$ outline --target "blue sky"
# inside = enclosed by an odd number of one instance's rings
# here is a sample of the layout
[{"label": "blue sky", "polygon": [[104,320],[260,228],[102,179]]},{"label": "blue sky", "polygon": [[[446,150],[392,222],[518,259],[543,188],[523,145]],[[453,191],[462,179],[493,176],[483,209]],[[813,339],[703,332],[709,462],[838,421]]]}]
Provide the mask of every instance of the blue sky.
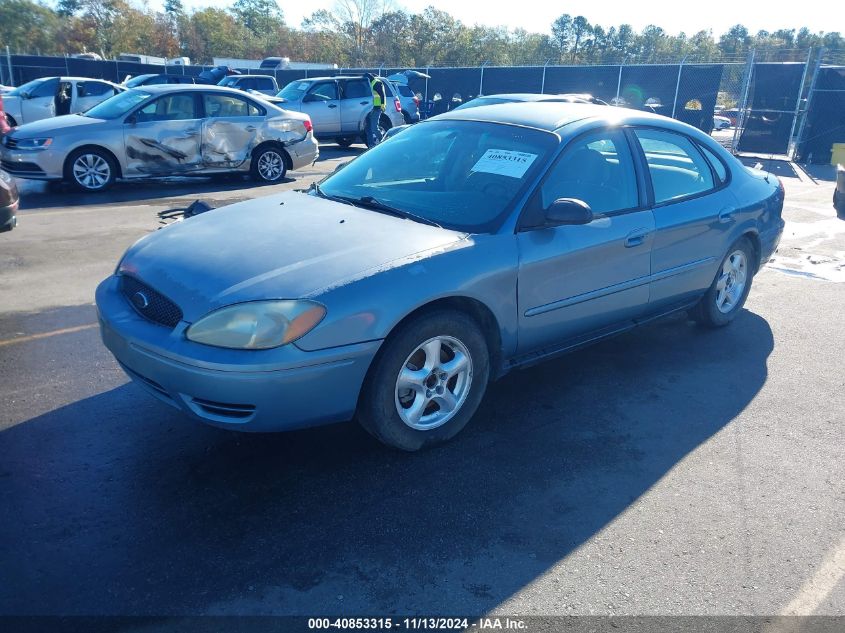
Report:
[{"label": "blue sky", "polygon": [[[607,0],[587,4],[529,0],[519,2],[480,0],[422,0],[414,3],[398,1],[393,4],[408,10],[419,11],[429,4],[448,12],[468,25],[479,23],[491,26],[506,25],[512,28],[522,27],[530,31],[548,32],[552,21],[562,13],[582,14],[591,22],[606,26],[630,23],[638,30],[649,24],[657,24],[673,35],[683,31],[690,34],[703,29],[712,29],[716,37],[736,23],[743,23],[753,33],[761,29],[773,31],[779,28],[799,28],[805,25],[813,31],[845,30],[845,8],[833,9],[838,3],[834,0],[808,0],[786,3],[749,0],[742,2],[685,2],[681,0],[649,0],[641,3],[628,0]],[[320,8],[332,8],[334,0],[281,1],[279,3],[289,25],[299,26],[303,18]],[[182,0],[186,8],[213,6],[223,8],[231,5],[233,1],[195,0]],[[162,0],[152,0],[151,4],[161,6]]]}]

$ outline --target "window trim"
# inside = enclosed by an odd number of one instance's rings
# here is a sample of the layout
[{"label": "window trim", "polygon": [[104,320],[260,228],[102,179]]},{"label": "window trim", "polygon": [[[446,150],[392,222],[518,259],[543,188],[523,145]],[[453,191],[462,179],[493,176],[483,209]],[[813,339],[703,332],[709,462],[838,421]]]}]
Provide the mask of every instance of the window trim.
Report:
[{"label": "window trim", "polygon": [[699,192],[661,202],[656,202],[650,171],[645,152],[636,134],[636,130],[651,130],[681,137],[688,140],[708,166],[714,185],[719,181],[709,161],[700,149],[698,141],[684,133],[657,126],[633,125],[630,129],[639,150],[640,159],[643,167],[648,176],[647,182],[651,209],[658,209],[666,206],[700,198],[717,192],[727,187],[730,177],[726,182]]},{"label": "window trim", "polygon": [[199,111],[202,119],[212,119],[206,111],[205,104],[205,96],[213,96],[222,94],[229,97],[243,100],[258,110],[258,114],[254,115],[250,114],[242,118],[249,118],[257,116],[262,117],[267,117],[267,110],[245,94],[235,94],[206,91],[198,92],[199,96],[198,101]]},{"label": "window trim", "polygon": [[313,82],[311,86],[302,97],[302,102],[305,103],[305,98],[314,92],[318,86],[325,84],[333,84],[335,88],[335,93],[336,95],[334,99],[327,99],[322,102],[341,101],[339,86],[337,80],[324,80],[320,81]]},{"label": "window trim", "polygon": [[578,134],[565,143],[540,176],[534,187],[530,192],[517,220],[515,231],[516,233],[536,230],[549,227],[530,225],[524,225],[525,216],[535,210],[542,186],[544,185],[552,171],[573,145],[585,137],[612,132],[618,132],[623,139],[629,151],[634,172],[638,206],[594,214],[594,218],[612,217],[649,210],[648,201],[643,195],[640,170],[637,157],[628,137],[627,126],[606,125],[598,128],[592,128]]},{"label": "window trim", "polygon": [[725,180],[720,182],[720,186],[714,190],[717,191],[728,186],[732,179],[732,172],[727,164],[716,152],[697,141],[693,140],[693,141],[697,148],[704,157],[713,172],[714,177],[714,181],[718,181],[719,179],[707,155],[703,150],[707,151],[723,166],[726,175]]},{"label": "window trim", "polygon": [[170,92],[163,94],[157,96],[151,100],[146,101],[138,105],[124,117],[123,122],[125,125],[131,117],[136,117],[140,110],[145,108],[155,103],[159,100],[165,98],[175,96],[187,95],[192,97],[194,101],[195,118],[191,119],[173,119],[162,121],[142,121],[137,123],[163,122],[176,121],[195,121],[204,119],[204,105],[201,99],[198,99],[196,92],[181,91],[179,92]]}]

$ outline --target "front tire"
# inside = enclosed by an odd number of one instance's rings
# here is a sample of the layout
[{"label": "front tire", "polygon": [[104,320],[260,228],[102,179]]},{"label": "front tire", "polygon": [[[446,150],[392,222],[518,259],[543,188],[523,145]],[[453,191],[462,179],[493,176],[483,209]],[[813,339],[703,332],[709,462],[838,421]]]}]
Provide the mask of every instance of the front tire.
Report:
[{"label": "front tire", "polygon": [[484,335],[476,321],[464,313],[450,310],[439,310],[419,315],[401,326],[388,338],[369,371],[361,396],[356,417],[365,429],[384,444],[406,451],[414,451],[446,442],[463,429],[475,413],[484,395],[490,373],[489,353]]},{"label": "front tire", "polygon": [[691,312],[692,318],[705,327],[713,328],[722,327],[730,323],[734,319],[745,303],[751,287],[754,271],[753,261],[755,251],[749,240],[743,237],[732,245],[720,266],[712,284],[700,301]]},{"label": "front tire", "polygon": [[65,164],[65,180],[74,188],[83,192],[92,193],[104,191],[110,188],[116,179],[117,167],[111,155],[103,150],[95,148],[82,148],[73,152],[68,158]]},{"label": "front tire", "polygon": [[254,154],[250,170],[252,178],[258,182],[267,183],[277,183],[284,179],[286,175],[287,167],[284,151],[274,146],[268,146],[261,149]]}]

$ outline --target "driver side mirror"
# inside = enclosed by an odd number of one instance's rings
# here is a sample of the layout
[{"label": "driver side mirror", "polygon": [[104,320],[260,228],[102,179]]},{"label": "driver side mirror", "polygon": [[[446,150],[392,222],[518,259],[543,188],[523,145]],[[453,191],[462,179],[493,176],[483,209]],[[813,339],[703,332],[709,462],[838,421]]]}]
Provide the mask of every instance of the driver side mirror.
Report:
[{"label": "driver side mirror", "polygon": [[552,203],[545,211],[545,220],[546,226],[574,225],[582,225],[587,224],[593,221],[594,215],[589,205],[585,202],[581,200],[572,198],[559,198]]},{"label": "driver side mirror", "polygon": [[27,91],[23,91],[19,93],[22,98],[26,100],[32,98],[31,94]]},{"label": "driver side mirror", "polygon": [[137,116],[138,115],[134,114],[126,118],[125,123],[129,125],[135,125],[137,122]]}]

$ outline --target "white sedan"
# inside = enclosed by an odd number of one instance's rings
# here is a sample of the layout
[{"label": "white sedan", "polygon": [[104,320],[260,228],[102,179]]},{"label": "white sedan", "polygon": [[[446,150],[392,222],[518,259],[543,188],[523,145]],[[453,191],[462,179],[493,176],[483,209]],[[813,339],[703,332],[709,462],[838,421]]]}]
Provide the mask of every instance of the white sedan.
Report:
[{"label": "white sedan", "polygon": [[83,112],[103,101],[125,90],[125,87],[103,80],[72,77],[47,77],[34,80],[13,89],[3,95],[6,117],[10,126],[16,126],[52,117]]}]

